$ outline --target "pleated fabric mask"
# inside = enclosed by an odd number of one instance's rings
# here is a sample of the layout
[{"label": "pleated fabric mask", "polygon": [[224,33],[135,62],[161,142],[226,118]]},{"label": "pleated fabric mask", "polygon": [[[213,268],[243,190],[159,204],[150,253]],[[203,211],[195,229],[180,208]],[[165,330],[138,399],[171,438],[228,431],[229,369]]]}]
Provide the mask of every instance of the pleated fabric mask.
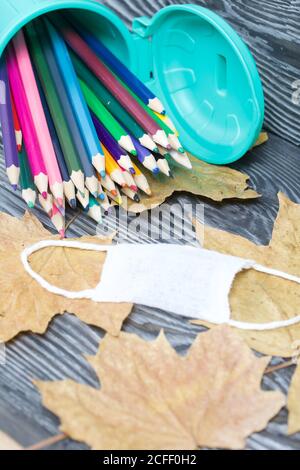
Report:
[{"label": "pleated fabric mask", "polygon": [[[215,324],[228,324],[241,329],[250,330],[270,330],[289,326],[300,323],[300,315],[288,320],[261,324],[232,321],[229,300],[230,290],[237,274],[243,270],[252,269],[300,284],[300,278],[283,272],[265,267],[253,261],[223,254],[205,249],[186,246],[162,244],[152,245],[134,245],[130,244],[112,245],[99,245],[66,240],[64,241],[42,241],[27,248],[21,253],[21,260],[27,273],[49,292],[71,299],[88,299],[98,302],[132,303],[140,304],[174,313],[189,318],[202,320]],[[65,290],[50,284],[31,268],[28,258],[35,252],[49,247],[62,247],[107,253],[99,284],[93,289],[76,292]]]}]

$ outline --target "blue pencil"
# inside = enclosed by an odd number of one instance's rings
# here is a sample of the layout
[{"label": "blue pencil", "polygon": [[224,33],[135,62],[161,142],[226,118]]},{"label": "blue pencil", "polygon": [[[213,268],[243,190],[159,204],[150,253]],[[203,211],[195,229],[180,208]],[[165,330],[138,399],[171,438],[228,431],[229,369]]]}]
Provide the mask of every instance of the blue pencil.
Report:
[{"label": "blue pencil", "polygon": [[98,193],[99,183],[90,159],[83,141],[79,125],[74,115],[73,110],[62,75],[59,68],[49,39],[47,35],[44,35],[42,41],[43,50],[51,75],[56,87],[57,94],[59,98],[69,130],[75,145],[85,178],[85,185],[91,193],[97,197]]},{"label": "blue pencil", "polygon": [[85,100],[82,93],[67,47],[63,39],[50,22],[46,18],[44,22],[48,31],[55,56],[65,84],[69,99],[72,105],[73,111],[80,128],[86,146],[89,152],[92,163],[103,178],[106,174],[105,169],[105,158]]},{"label": "blue pencil", "polygon": [[97,38],[81,24],[79,29],[78,27],[78,32],[85,41],[106,64],[141,100],[151,109],[161,114],[165,114],[164,108],[161,102],[149,88],[135,75]]},{"label": "blue pencil", "polygon": [[92,118],[97,132],[100,140],[120,166],[131,173],[131,174],[135,174],[135,171],[133,167],[132,162],[128,154],[121,148],[117,142],[106,129],[104,126],[92,112]]},{"label": "blue pencil", "polygon": [[137,151],[137,157],[144,167],[149,170],[155,175],[159,173],[160,171],[154,156],[148,149],[141,145],[139,141],[135,138],[132,135],[131,137]]},{"label": "blue pencil", "polygon": [[40,82],[36,73],[36,79],[41,99],[42,104],[47,122],[53,145],[63,182],[64,190],[65,195],[71,207],[74,209],[77,207],[75,189],[74,183],[71,180],[64,156],[57,134],[50,112],[48,104],[43,90]]}]

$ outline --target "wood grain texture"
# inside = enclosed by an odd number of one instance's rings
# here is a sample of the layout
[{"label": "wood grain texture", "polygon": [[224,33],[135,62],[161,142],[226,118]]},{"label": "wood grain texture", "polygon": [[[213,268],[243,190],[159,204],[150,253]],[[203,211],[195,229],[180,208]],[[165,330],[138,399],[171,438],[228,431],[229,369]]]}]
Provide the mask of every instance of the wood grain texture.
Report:
[{"label": "wood grain texture", "polygon": [[[42,407],[40,397],[32,384],[32,379],[54,380],[68,378],[97,387],[99,383],[93,371],[84,359],[82,354],[95,354],[99,342],[104,334],[101,330],[85,325],[72,315],[67,314],[55,319],[51,324],[46,334],[42,336],[27,334],[21,335],[7,346],[7,360],[5,365],[0,367],[0,428],[24,446],[28,446],[59,432],[59,423],[56,417]],[[278,208],[277,192],[281,190],[296,202],[300,203],[300,164],[297,147],[271,135],[270,140],[267,144],[252,151],[243,159],[232,166],[251,175],[252,186],[264,195],[260,199],[245,203],[228,202],[220,204],[204,201],[204,214],[206,223],[244,236],[257,243],[267,243],[271,237],[272,227]],[[153,339],[163,327],[169,340],[179,353],[184,353],[192,343],[196,335],[201,329],[189,324],[188,320],[159,310],[136,306],[133,313],[123,326],[125,331],[135,333],[146,339]],[[265,431],[250,438],[247,445],[248,449],[300,449],[300,434],[290,437],[286,435],[287,411],[283,410],[277,418],[271,422]],[[177,217],[174,221],[174,236],[168,241],[197,244],[192,228],[188,229],[183,237],[176,237],[176,233],[180,235],[181,209],[186,205],[194,210],[201,199],[187,194],[181,194],[171,198],[168,202],[174,204],[174,210]],[[25,206],[17,193],[12,193],[6,179],[2,162],[0,169],[0,210],[19,216],[23,213]],[[293,367],[264,377],[263,386],[268,389],[279,389],[286,393],[293,373]],[[69,237],[87,234],[102,233],[103,229],[99,228],[89,219],[82,215],[74,222],[68,233]],[[139,234],[125,227],[126,216],[120,227],[123,240],[129,242],[156,243],[149,236],[146,224],[142,222]],[[54,449],[84,449],[85,445],[67,440],[53,446]],[[114,221],[108,215],[105,219],[107,230],[115,229]],[[40,210],[35,210],[37,214],[47,225],[47,221]],[[153,223],[157,223],[158,213],[153,214]],[[273,364],[279,363],[281,359],[274,359]]]},{"label": "wood grain texture", "polygon": [[[255,58],[263,82],[266,104],[265,127],[280,136],[298,145],[300,144],[300,83],[294,84],[300,77],[299,47],[300,43],[300,0],[193,0],[192,3],[211,9],[227,20],[246,42]],[[183,0],[139,0],[131,1],[105,0],[100,2],[111,8],[120,15],[129,27],[133,18],[145,15],[150,17],[161,8],[173,4],[181,4],[188,3]],[[297,104],[291,100],[294,92],[294,100],[298,100]]]}]

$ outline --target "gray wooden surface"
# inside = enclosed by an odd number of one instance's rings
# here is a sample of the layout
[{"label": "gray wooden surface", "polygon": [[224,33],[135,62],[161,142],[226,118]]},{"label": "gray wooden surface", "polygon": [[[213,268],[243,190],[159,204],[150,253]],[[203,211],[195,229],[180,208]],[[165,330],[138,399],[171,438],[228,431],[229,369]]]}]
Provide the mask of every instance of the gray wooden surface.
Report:
[{"label": "gray wooden surface", "polygon": [[[265,82],[267,105],[266,126],[274,131],[267,144],[252,151],[243,159],[231,166],[249,174],[252,186],[263,195],[260,200],[240,203],[234,201],[221,204],[205,201],[205,223],[242,235],[259,244],[266,244],[270,238],[274,219],[278,210],[277,191],[282,190],[293,200],[300,203],[300,166],[299,149],[295,144],[299,144],[299,107],[291,103],[291,82],[300,77],[296,51],[300,39],[297,35],[299,1],[270,0],[266,2],[237,0],[233,1],[208,0],[204,3],[226,17],[245,37],[256,57]],[[83,354],[94,354],[104,333],[99,329],[87,326],[70,314],[55,318],[45,335],[24,334],[7,345],[7,364],[0,367],[0,428],[26,446],[59,432],[59,420],[41,406],[40,397],[30,381],[35,378],[49,380],[69,378],[97,387],[99,385],[94,373],[83,358]],[[163,327],[171,343],[180,353],[185,353],[200,329],[190,325],[187,320],[159,311],[136,306],[132,314],[124,325],[124,331],[135,333],[147,339],[153,339]],[[300,449],[300,434],[290,437],[286,436],[287,413],[284,409],[265,431],[250,438],[247,445],[248,449]],[[129,22],[130,18],[144,14],[152,15],[154,11],[171,2],[163,0],[153,2],[141,0],[119,2],[115,0],[107,0],[102,2],[112,7]],[[24,212],[25,206],[18,194],[13,193],[8,186],[1,161],[0,172],[0,210],[19,216]],[[280,389],[286,393],[293,372],[291,368],[273,374],[264,378],[263,386],[268,389]],[[72,226],[68,233],[69,237],[95,233],[97,226],[89,219],[82,215]],[[181,205],[189,203],[195,208],[200,199],[186,194],[182,194],[171,198],[169,202]],[[129,231],[127,235],[120,227],[126,241],[151,242],[143,225],[139,237]],[[85,449],[84,445],[67,440],[52,447],[56,449]],[[41,211],[35,210],[40,219],[47,224],[47,220]],[[113,222],[109,217],[105,219],[107,226],[113,228]],[[194,238],[191,230],[185,238]],[[179,229],[179,223],[175,222],[175,229]],[[175,240],[182,244],[186,240]],[[275,359],[274,364],[278,363],[281,359]],[[285,142],[282,137],[292,142]]]}]

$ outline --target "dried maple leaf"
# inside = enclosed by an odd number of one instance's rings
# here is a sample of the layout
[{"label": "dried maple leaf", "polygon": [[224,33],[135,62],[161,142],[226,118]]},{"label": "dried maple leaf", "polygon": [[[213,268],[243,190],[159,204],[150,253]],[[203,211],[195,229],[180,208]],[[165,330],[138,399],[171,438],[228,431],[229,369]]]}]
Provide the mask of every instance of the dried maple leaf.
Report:
[{"label": "dried maple leaf", "polygon": [[[279,197],[280,206],[278,215],[274,225],[272,240],[268,246],[258,246],[244,238],[230,233],[209,227],[203,227],[204,233],[202,240],[205,248],[232,255],[254,260],[259,263],[300,277],[300,205],[294,203],[280,192]],[[234,282],[230,295],[230,301],[233,319],[248,322],[270,322],[287,319],[299,314],[300,308],[300,285],[272,276],[251,270],[239,273]],[[249,346],[264,354],[291,357],[295,354],[295,344],[300,338],[300,325],[298,325],[271,331],[238,331],[247,341]],[[192,323],[204,324],[201,320]]]},{"label": "dried maple leaf", "polygon": [[270,419],[277,414],[286,401],[279,391],[263,391],[259,386],[269,358],[256,358],[244,341],[228,326],[220,326],[198,336],[187,355],[183,357],[177,355],[162,333],[154,342],[147,342],[134,335],[122,333],[118,339],[106,335],[96,356],[88,358],[102,383],[100,390],[68,380],[57,382],[36,382],[42,395],[44,405],[61,418],[61,430],[75,440],[83,441],[96,450],[179,449],[189,450],[199,447],[216,447],[241,450],[245,445],[245,439],[252,433],[264,429]]},{"label": "dried maple leaf", "polygon": [[[20,252],[27,246],[44,239],[56,239],[31,215],[27,214],[20,220],[0,212],[0,341],[5,342],[11,339],[21,332],[30,331],[37,333],[44,333],[50,321],[55,315],[67,312],[76,314],[82,321],[100,327],[114,335],[118,334],[124,320],[130,313],[132,308],[132,304],[101,304],[86,300],[79,300],[71,301],[59,296],[48,293],[26,274],[20,260]],[[58,285],[70,290],[78,290],[90,288],[98,284],[100,277],[105,254],[60,248],[49,248],[33,254],[30,260],[34,269],[53,284]],[[110,239],[105,240],[95,237],[81,239],[95,243],[111,243]]]},{"label": "dried maple leaf", "polygon": [[241,199],[251,199],[259,197],[258,193],[248,187],[248,176],[236,170],[223,166],[218,166],[209,164],[190,156],[193,167],[193,170],[187,170],[182,167],[176,166],[176,176],[173,180],[163,175],[155,176],[149,174],[146,175],[152,191],[152,196],[141,195],[141,203],[136,203],[129,200],[123,205],[123,208],[134,213],[140,213],[149,209],[153,209],[161,204],[170,196],[175,192],[185,191],[195,195],[202,196],[220,202],[226,199],[236,198]]}]

